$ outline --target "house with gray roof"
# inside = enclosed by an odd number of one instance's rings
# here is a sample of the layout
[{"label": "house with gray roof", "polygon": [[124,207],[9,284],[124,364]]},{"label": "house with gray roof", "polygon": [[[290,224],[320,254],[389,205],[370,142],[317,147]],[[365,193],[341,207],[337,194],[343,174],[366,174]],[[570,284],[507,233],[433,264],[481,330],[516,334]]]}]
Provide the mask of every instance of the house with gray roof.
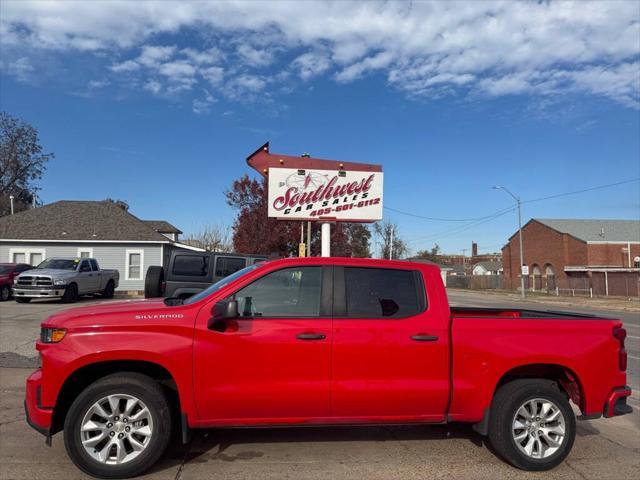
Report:
[{"label": "house with gray roof", "polygon": [[0,262],[28,263],[35,266],[47,257],[95,257],[103,268],[116,269],[120,272],[120,284],[118,289],[122,291],[143,291],[147,267],[154,265],[166,265],[173,249],[204,250],[181,244],[178,240],[181,231],[164,220],[143,221],[112,202],[100,201],[60,201],[0,218]]}]

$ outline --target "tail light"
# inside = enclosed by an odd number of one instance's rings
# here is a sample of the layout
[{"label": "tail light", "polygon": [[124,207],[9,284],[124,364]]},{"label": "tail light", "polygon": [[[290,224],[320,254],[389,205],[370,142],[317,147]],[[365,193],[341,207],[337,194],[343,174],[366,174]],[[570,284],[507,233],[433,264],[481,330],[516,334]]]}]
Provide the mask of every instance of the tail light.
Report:
[{"label": "tail light", "polygon": [[625,347],[625,341],[627,333],[625,329],[621,327],[614,327],[613,331],[613,335],[619,342],[619,369],[622,371],[626,371],[627,367],[627,353]]}]

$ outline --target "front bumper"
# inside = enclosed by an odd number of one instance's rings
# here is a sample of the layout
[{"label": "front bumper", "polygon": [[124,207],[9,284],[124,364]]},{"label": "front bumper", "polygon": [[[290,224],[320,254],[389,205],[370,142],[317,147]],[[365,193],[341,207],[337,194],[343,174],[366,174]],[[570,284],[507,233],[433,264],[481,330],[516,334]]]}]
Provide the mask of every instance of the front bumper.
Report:
[{"label": "front bumper", "polygon": [[628,414],[634,412],[631,406],[627,404],[627,398],[631,395],[632,391],[630,387],[626,386],[624,387],[616,388],[612,390],[608,397],[604,407],[604,417],[607,418]]},{"label": "front bumper", "polygon": [[49,407],[45,407],[41,405],[42,374],[42,370],[38,369],[27,378],[25,399],[24,404],[27,423],[38,432],[46,436],[47,445],[51,445],[51,429],[53,414],[53,408]]},{"label": "front bumper", "polygon": [[63,296],[65,292],[65,286],[28,288],[14,286],[12,292],[14,297],[35,298],[59,298]]}]

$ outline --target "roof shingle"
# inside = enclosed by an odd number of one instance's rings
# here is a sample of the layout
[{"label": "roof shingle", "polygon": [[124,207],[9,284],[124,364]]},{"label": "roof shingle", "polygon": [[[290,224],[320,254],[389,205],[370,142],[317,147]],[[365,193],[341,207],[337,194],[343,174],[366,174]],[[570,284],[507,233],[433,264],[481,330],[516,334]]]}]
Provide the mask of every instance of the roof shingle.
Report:
[{"label": "roof shingle", "polygon": [[99,201],[59,201],[38,208],[0,217],[0,240],[57,240],[130,241],[153,242],[168,242],[167,238],[156,231],[143,221],[126,211],[111,202]]},{"label": "roof shingle", "polygon": [[640,221],[632,220],[611,220],[589,219],[543,219],[535,218],[534,220],[547,226],[559,232],[568,234],[580,240],[587,242],[636,242],[640,241]]}]

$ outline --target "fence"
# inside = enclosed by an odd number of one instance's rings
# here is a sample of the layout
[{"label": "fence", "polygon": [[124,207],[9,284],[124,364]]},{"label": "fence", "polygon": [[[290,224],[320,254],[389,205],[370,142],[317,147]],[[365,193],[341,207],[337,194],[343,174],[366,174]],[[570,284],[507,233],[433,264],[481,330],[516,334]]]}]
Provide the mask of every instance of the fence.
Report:
[{"label": "fence", "polygon": [[493,289],[504,289],[504,277],[501,275],[451,275],[446,277],[446,287],[476,290]]},{"label": "fence", "polygon": [[[589,297],[602,296],[640,297],[640,274],[633,272],[609,272],[605,273],[596,271],[589,274],[583,273],[576,275],[571,275],[564,278],[529,276],[525,277],[525,290],[561,296],[578,296]],[[501,289],[505,288],[504,275],[451,275],[446,277],[446,287],[479,290]],[[516,284],[519,291],[519,278]]]}]

